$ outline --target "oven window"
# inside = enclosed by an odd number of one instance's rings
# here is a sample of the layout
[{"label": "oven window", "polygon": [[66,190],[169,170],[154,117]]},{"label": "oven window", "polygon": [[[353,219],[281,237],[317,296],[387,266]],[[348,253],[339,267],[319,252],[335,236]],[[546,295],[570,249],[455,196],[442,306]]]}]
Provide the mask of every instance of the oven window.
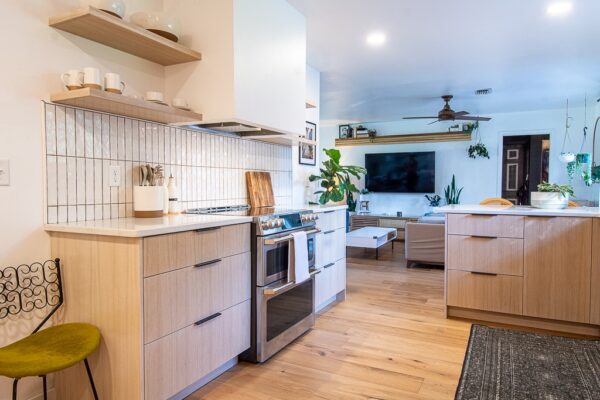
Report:
[{"label": "oven window", "polygon": [[289,243],[285,243],[267,251],[266,258],[267,263],[266,270],[267,276],[275,275],[281,272],[285,272],[287,275],[288,265],[288,255]]},{"label": "oven window", "polygon": [[313,311],[313,280],[310,279],[288,291],[267,301],[267,341],[269,341],[310,315]]},{"label": "oven window", "polygon": [[315,238],[313,237],[307,240],[308,248],[308,255],[309,263],[310,265],[311,261],[314,261],[315,253]]}]

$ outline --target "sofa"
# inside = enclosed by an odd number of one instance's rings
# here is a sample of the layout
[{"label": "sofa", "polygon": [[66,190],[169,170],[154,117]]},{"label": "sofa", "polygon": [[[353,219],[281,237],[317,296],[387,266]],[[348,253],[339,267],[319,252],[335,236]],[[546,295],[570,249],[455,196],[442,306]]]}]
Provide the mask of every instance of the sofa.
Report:
[{"label": "sofa", "polygon": [[405,256],[407,263],[407,267],[417,263],[423,264],[444,265],[445,259],[445,225],[442,219],[424,218],[416,222],[407,223],[405,229]]}]

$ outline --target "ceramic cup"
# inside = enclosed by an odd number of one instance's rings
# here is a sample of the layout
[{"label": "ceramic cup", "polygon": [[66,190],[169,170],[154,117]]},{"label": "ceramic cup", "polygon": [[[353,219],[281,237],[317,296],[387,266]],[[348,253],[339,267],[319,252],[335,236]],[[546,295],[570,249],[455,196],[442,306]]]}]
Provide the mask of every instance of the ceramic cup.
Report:
[{"label": "ceramic cup", "polygon": [[85,87],[97,89],[102,89],[102,84],[100,70],[97,68],[91,67],[87,67],[83,69],[83,86]]},{"label": "ceramic cup", "polygon": [[122,94],[125,87],[125,83],[121,81],[120,75],[116,73],[106,73],[104,79],[104,83],[105,91],[111,92],[113,93]]},{"label": "ceramic cup", "polygon": [[83,72],[79,70],[73,69],[61,74],[61,80],[69,90],[74,90],[82,88],[83,80]]},{"label": "ceramic cup", "polygon": [[147,101],[164,102],[164,96],[162,92],[154,91],[150,91],[146,92],[145,98]]},{"label": "ceramic cup", "polygon": [[182,98],[174,98],[172,101],[172,106],[178,108],[189,108],[188,104],[186,100]]}]

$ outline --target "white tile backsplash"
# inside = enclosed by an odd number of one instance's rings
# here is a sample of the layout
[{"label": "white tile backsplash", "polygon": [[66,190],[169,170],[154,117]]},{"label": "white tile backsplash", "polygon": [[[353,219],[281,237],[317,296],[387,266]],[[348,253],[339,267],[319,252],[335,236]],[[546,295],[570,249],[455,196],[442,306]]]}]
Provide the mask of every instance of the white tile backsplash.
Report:
[{"label": "white tile backsplash", "polygon": [[[166,177],[172,173],[177,179],[182,208],[247,204],[245,171],[258,169],[271,172],[276,201],[279,206],[291,206],[292,158],[291,147],[240,139],[148,122],[50,104],[45,104],[46,144],[47,222],[54,223],[129,217],[133,214],[133,186],[139,184],[139,166],[146,163],[163,165]],[[121,169],[121,187],[108,187],[108,170],[110,165],[119,165]]]}]

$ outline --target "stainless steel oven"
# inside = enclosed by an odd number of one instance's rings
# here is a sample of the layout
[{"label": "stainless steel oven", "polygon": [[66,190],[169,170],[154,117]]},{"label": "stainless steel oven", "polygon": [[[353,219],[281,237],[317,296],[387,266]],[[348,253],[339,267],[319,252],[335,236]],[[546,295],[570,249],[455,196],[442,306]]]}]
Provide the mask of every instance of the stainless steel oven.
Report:
[{"label": "stainless steel oven", "polygon": [[[257,286],[265,286],[277,281],[286,279],[290,261],[293,256],[291,253],[291,234],[287,232],[266,236],[258,236],[256,245],[257,251]],[[314,228],[305,229],[307,235],[308,257],[309,270],[315,267],[315,261],[316,234],[320,231]]]}]

